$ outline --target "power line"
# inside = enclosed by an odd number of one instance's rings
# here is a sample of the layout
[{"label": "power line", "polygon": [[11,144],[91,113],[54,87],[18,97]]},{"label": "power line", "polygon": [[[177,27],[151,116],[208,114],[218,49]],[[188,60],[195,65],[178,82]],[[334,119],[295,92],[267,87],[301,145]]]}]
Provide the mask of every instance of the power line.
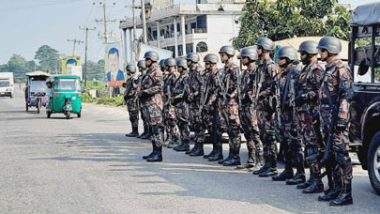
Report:
[{"label": "power line", "polygon": [[78,44],[78,45],[85,42],[82,41],[77,39],[67,39],[68,42],[73,42],[73,49],[72,56],[75,56],[75,52],[76,44]]},{"label": "power line", "polygon": [[86,78],[87,72],[87,58],[88,42],[88,33],[89,31],[93,31],[97,28],[93,27],[95,28],[84,27],[86,26],[83,27],[79,27],[80,30],[84,30],[85,32],[85,59],[84,72],[83,76],[84,80],[84,86],[86,86],[86,84],[87,76]]}]

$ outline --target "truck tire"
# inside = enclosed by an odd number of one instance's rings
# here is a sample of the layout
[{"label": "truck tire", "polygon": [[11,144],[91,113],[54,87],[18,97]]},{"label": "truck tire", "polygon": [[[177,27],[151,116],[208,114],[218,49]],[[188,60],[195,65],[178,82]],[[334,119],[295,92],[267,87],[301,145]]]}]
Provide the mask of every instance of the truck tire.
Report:
[{"label": "truck tire", "polygon": [[380,195],[380,131],[378,131],[373,137],[370,143],[368,151],[368,172],[370,181],[373,188],[378,195]]}]

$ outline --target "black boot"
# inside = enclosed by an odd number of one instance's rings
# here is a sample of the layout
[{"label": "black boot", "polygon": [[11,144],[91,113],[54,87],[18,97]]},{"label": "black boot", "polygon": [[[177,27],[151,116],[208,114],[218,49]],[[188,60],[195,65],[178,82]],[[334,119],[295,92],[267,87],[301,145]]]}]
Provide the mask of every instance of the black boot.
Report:
[{"label": "black boot", "polygon": [[310,179],[304,183],[297,185],[297,189],[304,189],[308,187],[312,184],[312,182]]},{"label": "black boot", "polygon": [[290,179],[286,181],[286,185],[297,185],[305,182],[306,178],[305,179],[305,174],[303,173],[296,173],[296,175]]},{"label": "black boot", "polygon": [[198,145],[196,141],[192,149],[188,151],[187,151],[184,153],[189,155],[198,149]]},{"label": "black boot", "polygon": [[218,164],[222,164],[221,165],[225,163],[223,162],[230,161],[233,157],[233,155],[231,151],[230,150],[228,157],[224,159],[218,161]]},{"label": "black boot", "polygon": [[272,179],[274,181],[284,181],[293,177],[293,170],[289,168],[290,169],[285,169],[283,172],[276,176],[273,176]]},{"label": "black boot", "polygon": [[180,145],[181,144],[177,141],[172,141],[174,140],[170,141],[167,147],[170,148],[174,148]]},{"label": "black boot", "polygon": [[144,125],[144,129],[143,133],[140,134],[142,135],[137,136],[137,138],[141,138],[142,136],[147,135],[148,131],[149,133],[147,125]]},{"label": "black boot", "polygon": [[307,188],[303,189],[302,193],[309,194],[314,193],[318,193],[323,192],[324,188],[324,185],[322,181],[318,178],[315,179],[310,182],[310,184]]},{"label": "black boot", "polygon": [[157,150],[156,146],[153,142],[152,140],[152,143],[153,151],[148,155],[141,157],[146,160],[147,159],[152,157],[156,151]]},{"label": "black boot", "polygon": [[346,183],[343,185],[343,189],[337,198],[329,202],[329,205],[332,206],[340,206],[353,204],[352,193],[351,181],[348,182],[350,183]]},{"label": "black boot", "polygon": [[139,135],[138,131],[138,127],[132,127],[132,132],[128,134],[126,134],[126,137],[138,137]]},{"label": "black boot", "polygon": [[208,157],[208,160],[211,161],[216,161],[223,160],[223,153],[221,145],[215,145],[214,148],[215,146],[215,151],[213,155]]},{"label": "black boot", "polygon": [[339,195],[342,189],[341,185],[337,185],[335,184],[336,182],[334,181],[334,186],[336,186],[332,189],[327,190],[324,195],[318,197],[318,201],[330,201],[336,199]]},{"label": "black boot", "polygon": [[158,146],[158,144],[157,146],[158,142],[154,142],[155,145],[156,143],[156,150],[151,157],[147,158],[146,160],[149,162],[161,162],[162,160],[162,146]]},{"label": "black boot", "polygon": [[203,156],[204,154],[203,144],[202,142],[198,142],[198,145],[197,150],[194,151],[189,154],[191,156]]},{"label": "black boot", "polygon": [[215,154],[216,152],[215,148],[213,148],[213,149],[209,154],[202,156],[206,159],[207,159]]},{"label": "black boot", "polygon": [[189,151],[190,149],[189,141],[187,140],[183,140],[181,144],[173,148],[175,151],[182,152]]},{"label": "black boot", "polygon": [[223,162],[223,166],[237,166],[241,165],[240,157],[239,152],[240,154],[240,139],[234,139],[231,146],[232,146],[231,152],[232,154],[232,156],[230,160],[226,161]]},{"label": "black boot", "polygon": [[278,174],[277,168],[274,168],[271,166],[269,167],[264,171],[259,174],[259,177],[267,177],[274,176]]},{"label": "black boot", "polygon": [[254,176],[255,175],[258,175],[263,172],[267,170],[267,168],[270,168],[270,165],[268,164],[263,165],[261,168],[260,168],[256,170],[253,171]]}]

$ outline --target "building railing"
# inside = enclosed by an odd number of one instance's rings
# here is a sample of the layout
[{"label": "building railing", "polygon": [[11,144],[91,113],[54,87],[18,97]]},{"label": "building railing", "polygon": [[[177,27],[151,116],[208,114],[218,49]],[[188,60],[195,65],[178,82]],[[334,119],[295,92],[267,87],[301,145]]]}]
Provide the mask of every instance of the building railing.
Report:
[{"label": "building railing", "polygon": [[[190,35],[194,33],[196,34],[200,34],[207,33],[207,28],[194,28],[190,30],[192,31],[186,30],[186,35]],[[174,32],[170,32],[168,33],[162,34],[160,35],[161,39],[161,40],[174,38]],[[157,36],[150,35],[148,39],[150,41],[155,41],[157,40]],[[182,36],[181,32],[177,32],[177,38],[178,38]]]}]

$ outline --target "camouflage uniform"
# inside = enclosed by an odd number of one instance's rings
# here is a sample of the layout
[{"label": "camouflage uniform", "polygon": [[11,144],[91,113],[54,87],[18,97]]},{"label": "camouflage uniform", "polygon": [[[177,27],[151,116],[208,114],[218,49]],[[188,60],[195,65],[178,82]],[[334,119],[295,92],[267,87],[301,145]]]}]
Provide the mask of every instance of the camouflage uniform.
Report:
[{"label": "camouflage uniform", "polygon": [[[318,63],[317,60],[306,65],[302,70],[296,83],[299,95],[297,95],[296,103],[297,107],[300,132],[305,148],[305,155],[310,168],[310,182],[314,182],[315,188],[323,189],[323,184],[320,179],[321,173],[321,169],[319,161],[319,158],[312,158],[314,157],[318,157],[323,145],[322,144],[320,129],[318,95],[319,88],[320,88],[323,69]],[[307,188],[303,192],[313,192],[311,188]]]},{"label": "camouflage uniform", "polygon": [[221,118],[223,118],[227,126],[227,132],[229,136],[229,143],[230,151],[229,155],[223,162],[224,165],[229,165],[229,161],[234,158],[240,163],[240,158],[239,154],[240,150],[240,123],[239,112],[238,97],[239,77],[239,68],[236,64],[232,63],[230,64],[226,64],[224,68],[224,74],[221,85],[219,90],[220,106]]},{"label": "camouflage uniform", "polygon": [[334,189],[339,191],[342,193],[349,192],[351,195],[352,166],[350,157],[349,156],[349,140],[348,136],[349,118],[349,113],[350,105],[349,100],[352,94],[351,88],[352,80],[351,74],[349,68],[346,67],[341,60],[336,60],[331,63],[326,65],[325,71],[323,75],[322,84],[319,91],[320,105],[321,129],[323,136],[324,142],[327,142],[327,138],[329,134],[329,128],[332,122],[333,113],[338,113],[337,118],[337,123],[333,130],[334,133],[333,138],[333,151],[332,160],[330,160],[328,164],[333,170],[333,183],[329,184],[330,189]]},{"label": "camouflage uniform", "polygon": [[201,89],[203,82],[203,74],[197,66],[195,69],[190,69],[189,78],[189,94],[188,98],[189,106],[189,114],[190,124],[195,133],[195,146],[189,154],[191,155],[192,152],[195,152],[196,149],[201,149],[203,154],[203,144],[205,140],[205,125],[199,113],[201,102]]},{"label": "camouflage uniform", "polygon": [[174,147],[174,146],[179,139],[179,133],[177,127],[177,120],[175,112],[175,108],[172,104],[170,99],[169,101],[169,95],[172,99],[172,94],[175,82],[178,77],[178,73],[175,72],[168,75],[166,79],[165,79],[163,91],[164,91],[164,106],[163,115],[165,119],[164,121],[167,132],[167,138],[169,142],[168,147]]},{"label": "camouflage uniform", "polygon": [[126,91],[125,89],[124,99],[126,103],[128,110],[130,122],[131,122],[133,130],[137,130],[138,128],[139,112],[139,108],[138,101],[136,98],[136,94],[138,86],[138,79],[137,79],[133,76],[126,81],[125,85]]},{"label": "camouflage uniform", "polygon": [[276,69],[274,62],[270,59],[263,61],[262,59],[258,66],[257,71],[259,78],[258,90],[259,95],[257,99],[257,108],[258,124],[260,132],[260,138],[263,143],[264,151],[264,155],[265,165],[259,170],[254,172],[254,174],[260,174],[266,170],[271,169],[274,171],[277,171],[276,157],[277,153],[277,148],[275,142],[275,133],[273,120],[274,112],[270,105],[270,100],[274,93],[273,89],[274,81],[273,79]]},{"label": "camouflage uniform", "polygon": [[147,70],[145,75],[142,77],[141,86],[140,96],[140,100],[142,104],[143,114],[146,119],[147,125],[149,126],[149,130],[151,134],[151,139],[153,147],[161,151],[162,145],[162,140],[160,135],[161,131],[160,131],[162,124],[162,115],[163,105],[162,96],[161,92],[163,83],[162,77],[162,73],[160,69],[158,64],[153,63]]},{"label": "camouflage uniform", "polygon": [[255,102],[257,93],[258,77],[256,70],[251,70],[253,71],[247,69],[242,72],[241,83],[241,101],[242,105],[240,108],[240,118],[245,137],[247,141],[248,154],[248,158],[247,163],[254,165],[261,164],[263,161],[263,147],[262,143],[260,139],[260,135],[258,125]]},{"label": "camouflage uniform", "polygon": [[[172,97],[172,103],[175,107],[175,114],[177,119],[177,123],[180,131],[181,140],[181,144],[188,145],[189,145],[190,138],[189,115],[189,110],[188,105],[186,100],[188,93],[188,80],[189,76],[188,71],[184,70],[175,82],[174,85]],[[178,146],[173,149],[177,150]]]}]

